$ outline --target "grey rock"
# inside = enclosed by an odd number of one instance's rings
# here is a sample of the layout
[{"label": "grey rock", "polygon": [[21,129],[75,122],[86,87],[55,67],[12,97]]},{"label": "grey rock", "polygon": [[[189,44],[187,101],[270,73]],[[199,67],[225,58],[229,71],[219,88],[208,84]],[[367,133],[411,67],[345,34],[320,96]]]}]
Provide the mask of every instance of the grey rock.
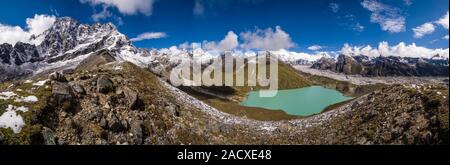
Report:
[{"label": "grey rock", "polygon": [[45,145],[56,145],[55,139],[56,139],[55,133],[50,129],[46,127],[45,126],[41,132],[44,142]]},{"label": "grey rock", "polygon": [[83,80],[87,80],[91,78],[91,76],[87,74],[82,74],[78,76],[78,79]]},{"label": "grey rock", "polygon": [[109,76],[105,75],[101,75],[97,80],[97,92],[101,93],[106,94],[110,92],[114,89],[113,83]]},{"label": "grey rock", "polygon": [[174,105],[169,105],[165,107],[165,110],[169,112],[168,113],[174,116],[179,117],[180,115],[178,108]]},{"label": "grey rock", "polygon": [[135,145],[141,145],[143,142],[143,130],[142,128],[143,122],[139,120],[135,120],[137,121],[132,122],[130,126],[130,132],[132,135],[132,140]]},{"label": "grey rock", "polygon": [[77,101],[74,96],[71,87],[67,84],[69,83],[55,82],[54,83],[52,87],[52,98],[51,100],[53,104],[53,106],[58,106],[63,109],[61,110],[73,112],[76,110],[78,102]]},{"label": "grey rock", "polygon": [[100,109],[96,109],[88,115],[88,119],[92,121],[96,120],[97,118],[97,121],[101,120],[103,115],[101,110]]},{"label": "grey rock", "polygon": [[378,111],[374,110],[370,110],[367,114],[365,118],[365,121],[369,121],[370,120],[378,115]]},{"label": "grey rock", "polygon": [[120,89],[116,91],[116,95],[120,98],[126,97],[125,96],[124,91]]},{"label": "grey rock", "polygon": [[223,124],[219,126],[219,131],[223,133],[228,133],[232,131],[232,127],[228,125],[224,124]]},{"label": "grey rock", "polygon": [[94,142],[95,145],[105,145],[109,143],[104,139],[98,138],[96,138]]},{"label": "grey rock", "polygon": [[104,129],[107,129],[108,127],[108,123],[106,119],[105,118],[101,118],[99,125],[101,127]]},{"label": "grey rock", "polygon": [[127,102],[127,107],[133,110],[139,109],[142,104],[141,105],[141,100],[140,100],[138,95],[135,91],[128,88],[126,88],[122,91],[124,91],[125,98]]},{"label": "grey rock", "polygon": [[77,83],[72,83],[71,85],[72,89],[76,94],[81,95],[85,95],[86,93],[85,89],[84,88],[84,87]]},{"label": "grey rock", "polygon": [[55,72],[51,74],[47,77],[51,80],[54,81],[63,82],[67,82],[67,80],[63,74],[59,72]]},{"label": "grey rock", "polygon": [[110,115],[109,115],[107,120],[108,124],[108,127],[111,131],[118,132],[122,131],[124,126],[123,126],[121,122],[114,114],[110,113]]},{"label": "grey rock", "polygon": [[52,90],[52,94],[57,95],[71,95],[71,89],[69,85],[70,84],[59,82],[55,82],[53,85]]},{"label": "grey rock", "polygon": [[121,120],[121,124],[123,129],[128,129],[129,128],[129,124],[128,124],[127,120]]},{"label": "grey rock", "polygon": [[61,138],[58,139],[58,144],[61,145],[67,145],[68,143],[65,139]]},{"label": "grey rock", "polygon": [[118,101],[117,96],[112,95],[107,97],[107,102],[109,106],[115,107],[118,103]]}]

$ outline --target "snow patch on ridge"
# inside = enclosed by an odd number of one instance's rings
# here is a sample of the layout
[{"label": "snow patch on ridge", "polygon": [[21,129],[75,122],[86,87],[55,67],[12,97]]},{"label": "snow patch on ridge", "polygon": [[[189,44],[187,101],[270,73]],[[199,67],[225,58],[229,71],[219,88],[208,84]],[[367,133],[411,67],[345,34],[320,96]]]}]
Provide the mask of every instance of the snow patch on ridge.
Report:
[{"label": "snow patch on ridge", "polygon": [[16,97],[15,102],[21,102],[30,103],[34,103],[38,101],[38,98],[35,96],[29,96],[25,97],[17,98]]},{"label": "snow patch on ridge", "polygon": [[17,112],[27,112],[29,108],[25,107],[21,106],[22,107],[17,107],[12,105],[8,105],[8,108],[5,109],[6,112],[2,113],[0,117],[0,128],[8,128],[12,129],[14,133],[20,133],[21,130],[25,123],[21,115],[17,114]]},{"label": "snow patch on ridge", "polygon": [[8,100],[12,98],[13,97],[17,96],[18,95],[13,92],[1,92],[0,95],[0,100]]}]

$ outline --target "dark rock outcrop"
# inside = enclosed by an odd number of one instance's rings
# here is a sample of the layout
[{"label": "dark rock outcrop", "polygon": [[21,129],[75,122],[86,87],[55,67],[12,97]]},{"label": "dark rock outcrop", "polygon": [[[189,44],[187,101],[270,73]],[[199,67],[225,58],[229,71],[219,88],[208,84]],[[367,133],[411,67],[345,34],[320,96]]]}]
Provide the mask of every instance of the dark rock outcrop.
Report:
[{"label": "dark rock outcrop", "polygon": [[13,50],[13,46],[9,44],[5,43],[0,45],[0,62],[6,64],[11,64],[11,54]]},{"label": "dark rock outcrop", "polygon": [[346,74],[357,74],[362,72],[363,70],[363,69],[360,63],[359,63],[353,58],[349,56],[344,56],[342,55],[338,57],[336,64],[335,71]]},{"label": "dark rock outcrop", "polygon": [[54,81],[63,82],[67,82],[67,80],[65,76],[60,72],[53,72],[55,73],[51,73],[48,77],[50,80]]},{"label": "dark rock outcrop", "polygon": [[42,136],[42,137],[44,141],[44,144],[47,145],[56,145],[56,140],[55,133],[50,129],[46,127],[45,126],[41,132]]},{"label": "dark rock outcrop", "polygon": [[18,42],[13,46],[7,43],[0,45],[0,61],[1,63],[11,65],[9,64],[21,65],[28,62],[34,63],[33,62],[43,61],[39,54],[37,47],[34,45],[29,44],[20,42]]},{"label": "dark rock outcrop", "polygon": [[14,45],[14,50],[11,54],[11,58],[14,59],[16,65],[20,65],[24,63],[29,62],[33,63],[42,60],[39,55],[37,47],[34,45],[29,44],[20,42],[19,42]]},{"label": "dark rock outcrop", "polygon": [[97,81],[96,85],[97,83],[97,92],[101,93],[106,94],[114,90],[114,85],[112,81],[109,76],[105,75],[102,75],[98,77]]}]

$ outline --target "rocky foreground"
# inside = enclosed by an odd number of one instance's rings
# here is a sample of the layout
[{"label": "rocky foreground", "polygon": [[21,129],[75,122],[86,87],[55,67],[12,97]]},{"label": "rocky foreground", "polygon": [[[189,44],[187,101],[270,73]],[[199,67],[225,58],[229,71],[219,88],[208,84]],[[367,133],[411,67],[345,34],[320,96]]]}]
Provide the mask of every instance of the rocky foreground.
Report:
[{"label": "rocky foreground", "polygon": [[35,78],[0,84],[0,144],[86,145],[90,144],[109,145],[200,144],[448,144],[448,87],[444,85],[393,85],[360,97],[334,110],[303,119],[275,122],[256,121],[226,114],[203,103],[163,81],[152,73],[131,63],[115,61],[106,55],[90,57],[88,61],[80,64],[78,68]]}]

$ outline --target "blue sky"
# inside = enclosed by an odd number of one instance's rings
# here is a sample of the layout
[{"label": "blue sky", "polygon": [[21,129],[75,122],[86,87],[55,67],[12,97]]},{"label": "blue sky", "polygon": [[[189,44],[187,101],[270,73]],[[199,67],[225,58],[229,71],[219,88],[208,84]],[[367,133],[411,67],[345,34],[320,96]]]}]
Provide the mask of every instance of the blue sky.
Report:
[{"label": "blue sky", "polygon": [[[320,45],[324,51],[340,50],[345,43],[352,45],[371,45],[376,48],[379,42],[386,41],[393,45],[400,42],[411,43],[430,48],[448,48],[448,39],[443,39],[448,33],[448,21],[447,28],[435,22],[444,16],[448,11],[449,0],[368,0],[365,7],[362,0],[226,0],[132,0],[128,3],[138,3],[147,1],[150,7],[132,6],[121,6],[120,1],[109,0],[15,0],[13,1],[0,1],[0,23],[4,25],[19,26],[26,28],[26,18],[30,18],[37,14],[42,14],[73,17],[83,23],[106,22],[112,22],[117,25],[119,30],[131,38],[146,32],[162,32],[167,35],[163,38],[145,40],[133,43],[138,47],[153,48],[162,48],[180,44],[186,42],[201,42],[205,40],[220,42],[228,32],[232,31],[239,36],[241,42],[241,33],[270,28],[274,31],[278,25],[290,38],[295,45],[289,50],[309,52],[308,47],[315,45]],[[413,29],[428,22],[434,27],[434,31],[419,38],[415,37]],[[389,19],[393,19],[396,27],[390,26],[384,29],[382,25],[388,23]],[[102,18],[94,18],[93,15],[101,13],[105,8],[107,13]],[[374,3],[367,4],[372,1],[383,6],[373,6]],[[397,21],[403,19],[404,23]]]}]

